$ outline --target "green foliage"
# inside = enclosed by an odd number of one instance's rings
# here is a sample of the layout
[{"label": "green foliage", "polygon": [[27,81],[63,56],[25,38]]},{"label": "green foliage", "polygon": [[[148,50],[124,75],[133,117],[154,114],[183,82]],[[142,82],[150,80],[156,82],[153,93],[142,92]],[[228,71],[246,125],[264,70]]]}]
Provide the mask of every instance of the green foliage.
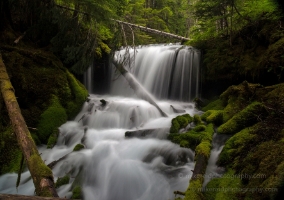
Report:
[{"label": "green foliage", "polygon": [[50,106],[41,114],[38,126],[38,133],[39,139],[43,142],[47,142],[47,140],[52,133],[53,133],[54,129],[58,128],[60,126],[67,121],[67,115],[64,108],[63,108],[58,99],[56,96],[53,96],[52,100],[51,98]]},{"label": "green foliage", "polygon": [[85,148],[84,145],[80,144],[78,144],[74,147],[73,151],[79,151]]},{"label": "green foliage", "polygon": [[82,195],[81,188],[80,186],[76,186],[73,190],[72,192],[73,192],[71,199],[82,199]]},{"label": "green foliage", "polygon": [[[124,17],[124,21],[159,30],[183,36],[188,36],[190,16],[188,9],[190,5],[187,0],[175,0],[153,1],[137,0],[135,1],[130,1],[126,7],[126,9]],[[140,32],[135,31],[135,45],[140,44],[163,43],[172,42],[174,41],[163,37],[156,35],[148,33]],[[132,45],[133,41],[132,40],[131,30],[127,27],[125,27],[127,40],[127,43]]]},{"label": "green foliage", "polygon": [[191,26],[191,37],[194,41],[201,40],[205,40],[216,37],[231,36],[249,23],[259,20],[262,17],[269,18],[273,19],[276,15],[274,14],[277,9],[277,7],[275,3],[269,0],[260,0],[256,1],[252,0],[245,1],[235,0],[205,0],[194,2],[191,8],[191,12],[193,13],[193,17],[199,21]]},{"label": "green foliage", "polygon": [[252,125],[257,122],[260,115],[263,114],[263,106],[261,103],[257,102],[254,102],[241,111],[233,116],[232,118],[225,123],[220,126],[217,130],[218,133],[223,134],[234,134],[246,127]]},{"label": "green foliage", "polygon": [[61,186],[69,183],[70,177],[67,175],[63,177],[59,177],[56,182],[55,185],[56,188],[59,188]]}]

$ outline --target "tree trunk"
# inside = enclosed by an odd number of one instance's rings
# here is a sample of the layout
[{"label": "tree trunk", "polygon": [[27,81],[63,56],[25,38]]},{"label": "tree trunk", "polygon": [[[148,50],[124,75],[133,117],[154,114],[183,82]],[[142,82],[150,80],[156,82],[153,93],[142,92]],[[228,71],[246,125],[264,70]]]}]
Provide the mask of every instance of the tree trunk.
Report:
[{"label": "tree trunk", "polygon": [[17,101],[15,96],[14,89],[11,83],[4,64],[2,59],[2,55],[0,53],[0,82],[2,95],[7,108],[8,113],[15,133],[17,138],[18,143],[26,161],[29,170],[34,183],[35,189],[35,193],[39,196],[59,197],[58,196],[54,186],[54,182],[53,175],[51,169],[47,167],[41,158],[34,142],[29,131],[22,115]]}]

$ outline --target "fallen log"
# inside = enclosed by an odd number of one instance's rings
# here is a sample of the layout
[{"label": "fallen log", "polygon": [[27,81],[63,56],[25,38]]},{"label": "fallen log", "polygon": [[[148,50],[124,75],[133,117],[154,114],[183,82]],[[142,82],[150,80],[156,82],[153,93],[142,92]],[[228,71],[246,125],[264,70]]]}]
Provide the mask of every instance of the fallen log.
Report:
[{"label": "fallen log", "polygon": [[30,196],[21,195],[7,194],[0,194],[0,200],[66,200],[66,198],[62,198],[50,197],[46,197]]},{"label": "fallen log", "polygon": [[128,71],[123,65],[123,64],[117,62],[113,60],[114,61],[112,61],[117,70],[122,74],[136,94],[136,95],[144,100],[148,101],[151,104],[156,107],[163,117],[168,117],[168,116],[157,104],[154,99],[143,87],[133,76],[132,74],[128,72]]},{"label": "fallen log", "polygon": [[58,197],[57,193],[54,186],[54,180],[52,172],[45,164],[42,159],[33,140],[23,117],[17,101],[15,96],[15,92],[13,87],[11,83],[7,72],[6,67],[3,62],[1,52],[0,54],[0,82],[2,95],[11,121],[12,126],[17,138],[18,144],[24,156],[27,165],[34,183],[36,195],[41,196]]}]

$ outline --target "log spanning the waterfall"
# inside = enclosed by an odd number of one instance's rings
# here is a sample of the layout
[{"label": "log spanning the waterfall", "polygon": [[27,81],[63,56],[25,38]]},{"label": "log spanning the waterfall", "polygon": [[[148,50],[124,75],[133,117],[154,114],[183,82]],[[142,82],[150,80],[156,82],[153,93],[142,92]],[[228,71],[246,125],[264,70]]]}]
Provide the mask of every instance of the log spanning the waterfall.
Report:
[{"label": "log spanning the waterfall", "polygon": [[[146,27],[130,23],[118,20],[113,19],[111,20],[118,22],[116,23],[127,25],[132,27],[137,28],[143,31],[156,34],[165,36],[177,39],[183,41],[188,41],[191,39],[181,36],[177,35],[162,31]],[[59,8],[64,9],[72,11],[76,11],[78,13],[85,15],[92,15],[89,13],[85,12],[68,7],[56,4],[55,5]]]},{"label": "log spanning the waterfall", "polygon": [[154,99],[143,87],[133,76],[133,75],[126,70],[123,66],[123,64],[119,63],[114,60],[112,62],[118,71],[122,74],[129,84],[130,86],[138,96],[144,100],[148,101],[151,104],[156,107],[163,117],[168,117],[168,116],[157,104]]},{"label": "log spanning the waterfall", "polygon": [[162,31],[146,27],[130,23],[118,20],[113,19],[113,21],[115,21],[119,23],[120,24],[128,25],[129,26],[140,29],[140,30],[150,33],[152,33],[165,36],[181,40],[182,41],[188,41],[191,39],[181,36],[177,35]]},{"label": "log spanning the waterfall", "polygon": [[32,138],[25,121],[21,113],[15,94],[14,89],[11,83],[7,72],[6,67],[3,62],[1,52],[0,55],[0,81],[2,96],[6,105],[6,106],[13,129],[17,138],[18,144],[23,154],[25,159],[33,181],[35,188],[35,193],[39,196],[59,197],[58,196],[54,186],[54,181],[52,172],[45,164],[42,159]]}]

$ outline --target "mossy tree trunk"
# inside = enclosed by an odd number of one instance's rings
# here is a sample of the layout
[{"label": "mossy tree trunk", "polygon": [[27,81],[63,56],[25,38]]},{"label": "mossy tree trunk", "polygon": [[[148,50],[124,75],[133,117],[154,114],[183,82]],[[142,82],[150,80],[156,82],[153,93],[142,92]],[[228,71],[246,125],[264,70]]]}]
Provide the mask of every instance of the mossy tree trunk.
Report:
[{"label": "mossy tree trunk", "polygon": [[53,175],[51,169],[47,167],[41,158],[34,142],[28,129],[24,119],[22,115],[17,101],[15,96],[14,89],[11,83],[4,64],[0,53],[0,82],[2,95],[5,102],[12,125],[17,138],[18,144],[23,153],[29,170],[35,186],[35,191],[38,196],[49,196],[58,197],[57,193],[54,186],[54,182]]}]

